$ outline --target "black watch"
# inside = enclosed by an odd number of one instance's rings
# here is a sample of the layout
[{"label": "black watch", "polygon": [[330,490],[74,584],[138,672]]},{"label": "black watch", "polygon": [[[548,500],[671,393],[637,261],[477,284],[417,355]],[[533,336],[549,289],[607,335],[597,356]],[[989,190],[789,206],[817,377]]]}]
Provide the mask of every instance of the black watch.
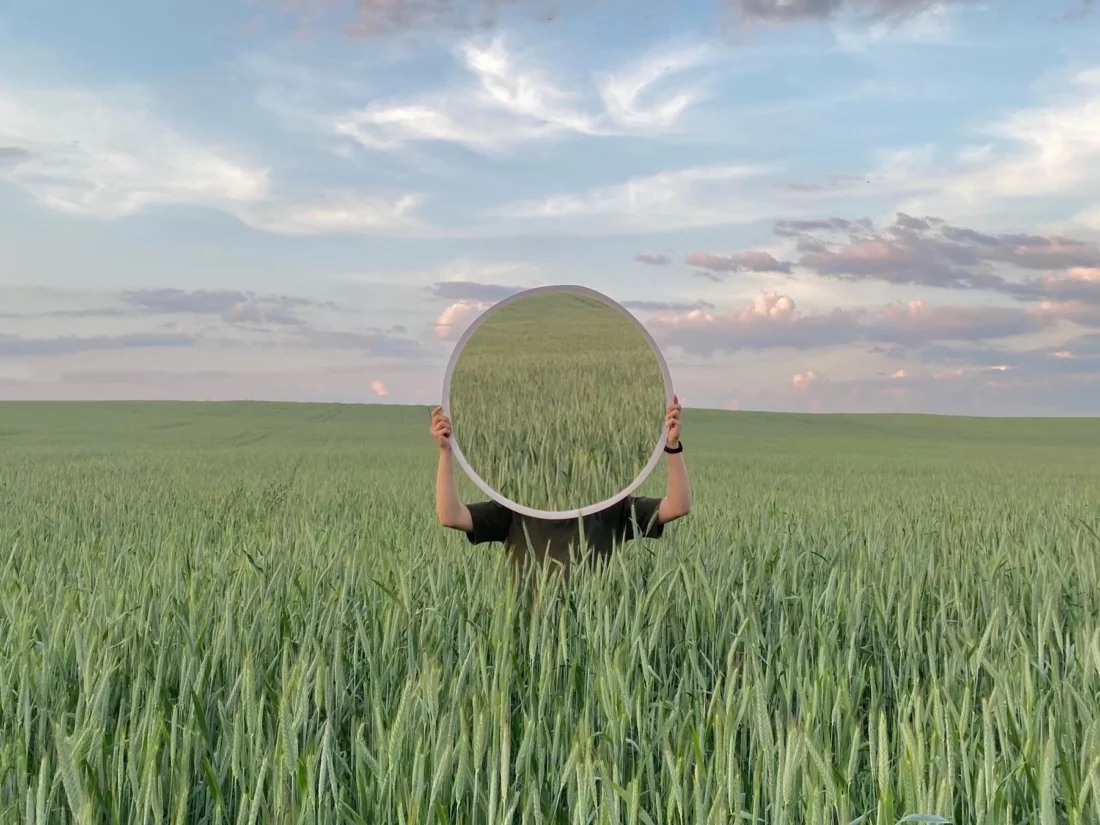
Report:
[{"label": "black watch", "polygon": [[673,454],[677,454],[683,452],[683,445],[681,440],[675,449],[668,447],[667,442],[664,448],[665,453]]}]

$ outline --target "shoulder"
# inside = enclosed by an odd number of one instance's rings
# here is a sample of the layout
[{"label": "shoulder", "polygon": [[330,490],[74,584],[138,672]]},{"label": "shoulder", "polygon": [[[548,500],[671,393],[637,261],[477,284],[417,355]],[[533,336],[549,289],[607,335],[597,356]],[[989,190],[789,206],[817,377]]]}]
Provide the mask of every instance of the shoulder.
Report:
[{"label": "shoulder", "polygon": [[466,505],[474,519],[491,519],[495,521],[510,520],[512,515],[512,511],[495,500],[488,500],[484,501],[474,502]]},{"label": "shoulder", "polygon": [[490,499],[491,500],[479,501],[467,506],[476,507],[486,512],[512,513],[512,511],[497,501]]},{"label": "shoulder", "polygon": [[640,513],[647,512],[654,507],[659,507],[661,500],[642,496],[627,495],[603,512],[624,519],[629,519],[634,512]]}]

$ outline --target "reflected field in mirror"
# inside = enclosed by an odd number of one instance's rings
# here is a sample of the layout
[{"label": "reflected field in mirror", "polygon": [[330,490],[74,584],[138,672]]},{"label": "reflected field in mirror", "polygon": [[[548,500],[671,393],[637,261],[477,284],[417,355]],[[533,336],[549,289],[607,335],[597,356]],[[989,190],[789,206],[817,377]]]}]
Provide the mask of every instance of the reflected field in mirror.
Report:
[{"label": "reflected field in mirror", "polygon": [[657,351],[632,317],[590,291],[564,287],[524,294],[488,311],[457,352],[450,372],[449,407],[455,442],[470,468],[500,496],[525,508],[558,513],[582,509],[613,498],[632,485],[646,469],[662,437],[668,388]]}]

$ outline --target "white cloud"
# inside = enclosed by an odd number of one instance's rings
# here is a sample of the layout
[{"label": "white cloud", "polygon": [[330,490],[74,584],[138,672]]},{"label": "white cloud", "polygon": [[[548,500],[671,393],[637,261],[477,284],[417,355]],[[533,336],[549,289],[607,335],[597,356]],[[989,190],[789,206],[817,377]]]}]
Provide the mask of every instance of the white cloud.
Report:
[{"label": "white cloud", "polygon": [[865,22],[853,24],[834,24],[832,29],[839,48],[844,51],[862,53],[876,46],[904,44],[909,45],[945,45],[955,42],[955,10],[939,4],[902,19],[879,20],[869,25]]},{"label": "white cloud", "polygon": [[424,199],[416,195],[404,195],[391,199],[354,193],[333,193],[324,199],[313,202],[273,201],[247,209],[237,210],[240,218],[254,228],[285,235],[317,235],[339,233],[384,232],[388,234],[415,234],[426,229],[414,214]]},{"label": "white cloud", "polygon": [[[724,166],[687,168],[644,176],[579,192],[511,203],[490,211],[496,226],[528,231],[533,223],[541,230],[593,236],[651,232],[745,223],[781,216],[793,217],[836,208],[838,199],[861,200],[893,195],[904,198],[893,210],[958,219],[984,213],[1022,198],[1092,196],[1100,189],[1100,68],[1076,73],[1064,98],[1047,106],[1025,109],[983,130],[1003,143],[1000,149],[989,143],[971,146],[956,156],[956,168],[936,163],[936,148],[930,145],[880,150],[866,173],[836,177],[826,186],[781,187],[774,177],[775,167]],[[1072,219],[1079,226],[1100,231],[1100,205],[1088,206]]]},{"label": "white cloud", "polygon": [[441,340],[456,340],[474,320],[491,307],[492,303],[480,301],[459,300],[448,305],[436,318],[433,327],[435,337]]},{"label": "white cloud", "polygon": [[[1000,151],[986,147],[965,157],[964,169],[954,175],[941,175],[938,180],[928,181],[931,192],[928,197],[902,205],[901,209],[958,218],[986,211],[997,201],[1042,197],[1091,196],[1100,188],[1100,68],[1079,72],[1072,77],[1061,98],[1047,105],[1022,109],[986,127],[982,132],[1010,145]],[[1076,222],[1082,225],[1100,224],[1100,206],[1077,215]]]},{"label": "white cloud", "polygon": [[873,169],[864,174],[838,176],[831,186],[794,188],[778,180],[779,165],[730,165],[685,168],[630,178],[626,182],[596,187],[580,193],[550,195],[544,198],[507,203],[485,213],[492,221],[478,228],[485,234],[504,231],[528,232],[535,223],[539,230],[594,236],[666,231],[747,223],[779,217],[792,218],[805,215],[820,215],[822,209],[835,210],[839,199],[861,199],[935,190],[946,179],[929,177],[932,146],[876,151]]},{"label": "white cloud", "polygon": [[792,385],[795,390],[803,390],[820,380],[820,375],[811,369],[804,372],[795,374],[792,378]]},{"label": "white cloud", "polygon": [[162,120],[145,94],[131,89],[96,92],[78,89],[26,88],[0,82],[0,180],[23,188],[42,205],[59,211],[104,219],[119,219],[162,204],[212,208],[232,215],[254,228],[274,233],[298,235],[331,233],[423,231],[413,214],[423,199],[414,193],[386,196],[352,192],[319,193],[297,198],[281,195],[272,184],[271,170],[238,153],[186,136]]},{"label": "white cloud", "polygon": [[1074,217],[1073,222],[1078,225],[1093,230],[1100,231],[1100,205],[1086,209]]},{"label": "white cloud", "polygon": [[19,185],[44,205],[62,211],[108,218],[122,217],[159,204],[184,204],[229,209],[266,198],[269,192],[269,170],[223,149],[188,138],[157,119],[144,95],[130,90],[106,94],[45,88],[18,88],[10,83],[0,83],[0,145],[21,150],[23,155],[0,165],[0,179]]},{"label": "white cloud", "polygon": [[457,143],[482,152],[500,152],[522,143],[555,139],[570,135],[603,136],[658,133],[672,127],[703,94],[699,86],[686,86],[653,96],[654,87],[666,85],[667,78],[700,66],[711,58],[712,52],[704,46],[682,46],[654,51],[633,64],[596,79],[603,108],[584,104],[587,85],[575,80],[571,88],[547,70],[533,67],[531,55],[515,54],[500,36],[486,44],[467,40],[457,48],[457,60],[476,82],[410,98],[383,100],[330,117],[330,131],[374,150],[390,151],[405,149],[411,142],[426,141]]},{"label": "white cloud", "polygon": [[412,99],[383,101],[342,113],[332,119],[332,130],[373,150],[397,150],[414,141],[437,141],[457,143],[483,151],[501,150],[516,143],[572,133],[588,134],[597,131],[592,118],[573,106],[573,95],[562,89],[546,72],[521,66],[499,38],[484,46],[467,41],[458,48],[458,60],[477,81],[474,86],[446,90]]},{"label": "white cloud", "polygon": [[655,51],[645,56],[634,64],[606,76],[600,82],[600,95],[608,116],[621,127],[628,129],[658,130],[674,126],[687,110],[702,99],[703,89],[698,86],[687,86],[675,89],[662,96],[652,94],[669,78],[706,64],[716,56],[710,47],[703,45],[693,45]]},{"label": "white cloud", "polygon": [[740,166],[694,167],[633,178],[623,183],[594,188],[579,194],[554,195],[543,199],[510,203],[490,211],[489,215],[500,221],[540,222],[547,228],[560,229],[583,235],[597,235],[652,231],[736,223],[775,215],[774,202],[762,204],[759,199],[750,196],[745,182],[763,176],[768,170],[760,167]]}]

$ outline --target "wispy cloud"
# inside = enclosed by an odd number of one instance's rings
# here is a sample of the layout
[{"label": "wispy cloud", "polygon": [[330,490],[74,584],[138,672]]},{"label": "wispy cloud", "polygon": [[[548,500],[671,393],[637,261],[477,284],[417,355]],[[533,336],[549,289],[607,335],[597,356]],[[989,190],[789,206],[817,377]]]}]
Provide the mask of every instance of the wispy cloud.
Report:
[{"label": "wispy cloud", "polygon": [[666,254],[652,254],[639,252],[635,254],[634,261],[649,265],[662,266],[671,264],[671,257]]},{"label": "wispy cloud", "polygon": [[859,201],[935,191],[949,179],[929,173],[931,147],[878,150],[864,175],[829,175],[830,185],[819,189],[805,185],[796,189],[775,180],[784,167],[781,163],[739,164],[690,167],[636,176],[620,183],[595,187],[581,192],[514,201],[486,211],[479,232],[496,232],[521,233],[534,231],[592,236],[649,233],[751,223],[783,215],[792,220],[819,214],[822,203],[835,204],[843,199]]},{"label": "wispy cloud", "polygon": [[[675,78],[714,61],[714,52],[704,45],[679,45],[660,48],[624,67],[590,78],[567,75],[566,70],[539,67],[532,51],[517,51],[501,36],[488,41],[468,40],[455,49],[455,59],[473,82],[411,96],[379,100],[330,115],[310,115],[309,120],[328,123],[329,132],[375,151],[397,151],[419,142],[454,143],[484,153],[507,152],[522,144],[553,140],[573,136],[603,137],[639,135],[656,136],[676,127],[683,115],[706,95],[700,82],[674,84]],[[270,89],[265,95],[268,106],[284,112],[298,110],[283,104]]]},{"label": "wispy cloud", "polygon": [[599,131],[593,119],[575,106],[574,96],[558,85],[547,72],[520,66],[499,38],[487,45],[463,44],[458,53],[460,63],[476,80],[474,87],[462,87],[408,99],[381,101],[334,115],[331,121],[332,132],[374,150],[397,150],[412,142],[429,141],[456,143],[481,151],[501,151],[515,144],[569,134],[593,134]]},{"label": "wispy cloud", "polygon": [[128,290],[111,295],[114,304],[63,310],[50,310],[43,313],[14,313],[0,316],[16,318],[61,317],[73,319],[116,318],[143,318],[184,315],[217,317],[227,324],[237,326],[256,325],[299,326],[305,323],[299,312],[304,309],[337,309],[335,304],[285,295],[265,294],[226,289],[214,290],[187,290],[172,288]]},{"label": "wispy cloud", "polygon": [[301,235],[331,233],[416,232],[420,226],[413,214],[423,199],[418,195],[406,193],[393,196],[347,192],[319,193],[293,197],[274,188],[271,169],[250,159],[246,153],[185,135],[163,120],[146,94],[137,89],[89,90],[23,86],[0,81],[0,144],[5,150],[0,162],[0,180],[21,187],[43,206],[63,212],[103,219],[120,219],[159,206],[184,206],[208,208],[228,213],[256,229],[281,234]]},{"label": "wispy cloud", "polygon": [[418,194],[407,194],[388,197],[352,192],[332,192],[321,198],[294,200],[287,199],[273,200],[239,212],[238,216],[254,228],[278,234],[298,236],[310,236],[332,234],[380,234],[394,236],[414,236],[437,233],[415,214],[426,198]]},{"label": "wispy cloud", "polygon": [[133,334],[93,336],[64,336],[49,338],[29,338],[17,336],[0,335],[0,355],[17,357],[54,356],[96,351],[195,346],[198,340],[194,336],[178,333],[137,333]]},{"label": "wispy cloud", "polygon": [[594,188],[582,193],[554,195],[541,199],[516,202],[489,210],[488,215],[502,224],[517,221],[527,224],[537,223],[539,228],[549,231],[561,231],[584,235],[608,235],[690,228],[759,219],[770,212],[746,195],[750,182],[767,174],[768,169],[761,167],[735,166],[694,167],[633,178],[623,183]]},{"label": "wispy cloud", "polygon": [[1054,101],[1047,105],[1024,108],[983,128],[980,136],[996,140],[1003,148],[990,147],[953,172],[946,172],[929,181],[928,192],[901,206],[906,211],[930,212],[958,217],[981,213],[999,202],[1051,197],[1090,196],[1100,184],[1100,68],[1092,68],[1075,73]]},{"label": "wispy cloud", "polygon": [[968,0],[955,0],[954,4],[942,1],[932,4],[911,4],[915,7],[907,12],[898,8],[905,3],[890,0],[880,4],[883,8],[877,15],[865,16],[846,23],[834,22],[832,30],[841,49],[853,52],[865,52],[872,48],[901,44],[926,46],[951,44],[955,41],[954,11]]},{"label": "wispy cloud", "polygon": [[523,290],[518,287],[496,284],[486,284],[462,280],[439,282],[429,288],[431,293],[436,297],[454,301],[497,302]]},{"label": "wispy cloud", "polygon": [[750,250],[731,255],[723,256],[700,251],[691,253],[686,257],[685,262],[689,265],[717,273],[758,272],[791,273],[791,262],[780,261],[767,252]]},{"label": "wispy cloud", "polygon": [[649,53],[634,63],[604,77],[599,82],[600,95],[609,118],[623,129],[649,131],[666,129],[675,125],[690,107],[700,102],[706,94],[704,87],[698,84],[683,86],[663,95],[659,92],[670,78],[711,63],[716,59],[716,53],[709,45],[695,44],[681,47],[668,47]]},{"label": "wispy cloud", "polygon": [[6,146],[5,163],[0,164],[0,179],[19,185],[45,205],[67,212],[110,218],[124,217],[154,205],[173,204],[204,206],[228,210],[265,199],[270,194],[270,170],[230,150],[187,137],[159,120],[145,94],[130,88],[106,93],[39,87],[21,87],[0,80],[0,145]]}]

